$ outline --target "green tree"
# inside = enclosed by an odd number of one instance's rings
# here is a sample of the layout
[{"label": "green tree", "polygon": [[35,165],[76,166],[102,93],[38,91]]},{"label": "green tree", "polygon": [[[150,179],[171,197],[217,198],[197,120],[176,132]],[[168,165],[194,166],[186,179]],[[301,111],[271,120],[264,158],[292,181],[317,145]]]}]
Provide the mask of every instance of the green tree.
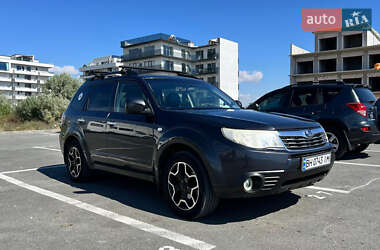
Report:
[{"label": "green tree", "polygon": [[81,84],[81,81],[70,76],[69,74],[64,73],[62,74],[56,75],[48,79],[44,85],[43,86],[43,93],[46,95],[50,95],[58,97],[61,97],[70,101],[72,97]]},{"label": "green tree", "polygon": [[12,114],[13,109],[11,103],[4,95],[0,94],[0,116],[9,115],[11,112]]}]

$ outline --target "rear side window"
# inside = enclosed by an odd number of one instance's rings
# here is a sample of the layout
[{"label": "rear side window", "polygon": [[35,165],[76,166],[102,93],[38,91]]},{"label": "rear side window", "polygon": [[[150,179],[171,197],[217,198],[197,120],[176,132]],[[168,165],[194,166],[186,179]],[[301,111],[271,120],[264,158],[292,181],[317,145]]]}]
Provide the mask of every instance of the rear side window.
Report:
[{"label": "rear side window", "polygon": [[322,88],[323,100],[324,103],[327,103],[331,101],[341,92],[342,88],[334,87],[328,88],[330,87],[325,87],[327,88]]},{"label": "rear side window", "polygon": [[376,101],[376,97],[375,96],[369,89],[365,88],[354,88],[355,93],[356,93],[359,98],[359,101],[365,103],[372,103]]},{"label": "rear side window", "polygon": [[113,104],[115,88],[115,83],[110,81],[106,81],[101,83],[95,84],[89,86],[89,97],[87,103],[87,110],[90,111],[100,111],[111,112],[113,108]]},{"label": "rear side window", "polygon": [[316,105],[322,104],[322,101],[319,94],[318,93],[317,88],[296,88],[293,93],[291,101],[291,107],[298,107]]}]

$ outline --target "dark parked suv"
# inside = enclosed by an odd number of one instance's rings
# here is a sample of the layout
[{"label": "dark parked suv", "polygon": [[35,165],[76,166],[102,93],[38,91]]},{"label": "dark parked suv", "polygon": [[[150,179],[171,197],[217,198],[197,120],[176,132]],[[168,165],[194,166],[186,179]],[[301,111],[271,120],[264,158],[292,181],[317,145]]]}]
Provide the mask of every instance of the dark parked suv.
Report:
[{"label": "dark parked suv", "polygon": [[322,127],[316,122],[301,118],[293,118],[242,109],[236,102],[217,88],[203,81],[187,77],[154,75],[144,75],[130,72],[114,77],[99,77],[87,81],[80,87],[63,115],[60,137],[60,144],[69,176],[75,181],[81,181],[87,178],[92,170],[102,170],[134,177],[154,182],[177,214],[187,218],[194,218],[204,216],[215,209],[220,198],[249,197],[269,195],[278,193],[312,184],[323,179],[332,167],[334,159],[332,148]]},{"label": "dark parked suv", "polygon": [[342,158],[347,152],[354,153],[358,153],[364,150],[371,144],[379,140],[380,136],[376,121],[376,109],[374,104],[377,99],[370,90],[358,84],[346,84],[342,82],[323,83],[325,84],[300,84],[288,86],[283,88],[269,93],[260,98],[247,108],[250,109],[267,112],[283,113],[312,119],[319,122],[325,129],[330,142],[333,146],[337,159]]}]

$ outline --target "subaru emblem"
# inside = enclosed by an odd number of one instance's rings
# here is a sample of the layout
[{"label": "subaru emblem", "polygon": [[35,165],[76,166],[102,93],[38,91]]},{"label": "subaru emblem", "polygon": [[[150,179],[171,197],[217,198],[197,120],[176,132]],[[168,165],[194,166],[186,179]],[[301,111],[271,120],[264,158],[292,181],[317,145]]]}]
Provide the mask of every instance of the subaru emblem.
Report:
[{"label": "subaru emblem", "polygon": [[305,130],[305,132],[304,132],[306,137],[312,137],[313,135],[313,133],[311,129],[307,129],[309,130]]}]

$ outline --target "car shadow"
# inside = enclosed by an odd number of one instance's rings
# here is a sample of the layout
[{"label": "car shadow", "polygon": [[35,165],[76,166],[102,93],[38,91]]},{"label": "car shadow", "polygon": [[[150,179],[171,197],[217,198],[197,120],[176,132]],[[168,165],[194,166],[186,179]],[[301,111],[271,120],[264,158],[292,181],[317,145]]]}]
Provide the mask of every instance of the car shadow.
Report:
[{"label": "car shadow", "polygon": [[350,160],[361,159],[365,159],[369,157],[370,157],[367,153],[361,152],[362,153],[354,154],[349,154],[349,153],[342,158],[340,159],[343,160]]},{"label": "car shadow", "polygon": [[[182,220],[172,212],[166,202],[156,190],[155,184],[148,182],[128,177],[102,172],[97,173],[92,179],[84,183],[74,183],[68,176],[65,168],[62,163],[61,165],[46,166],[38,169],[38,171],[48,177],[76,188],[81,189],[81,191],[73,191],[74,194],[86,194],[91,193],[99,195],[118,202],[124,205],[155,214]],[[201,223],[208,224],[223,224],[250,220],[270,214],[292,206],[296,204],[301,196],[288,192],[278,195],[258,198],[222,200],[217,210],[212,214],[204,218],[196,220]]]}]

